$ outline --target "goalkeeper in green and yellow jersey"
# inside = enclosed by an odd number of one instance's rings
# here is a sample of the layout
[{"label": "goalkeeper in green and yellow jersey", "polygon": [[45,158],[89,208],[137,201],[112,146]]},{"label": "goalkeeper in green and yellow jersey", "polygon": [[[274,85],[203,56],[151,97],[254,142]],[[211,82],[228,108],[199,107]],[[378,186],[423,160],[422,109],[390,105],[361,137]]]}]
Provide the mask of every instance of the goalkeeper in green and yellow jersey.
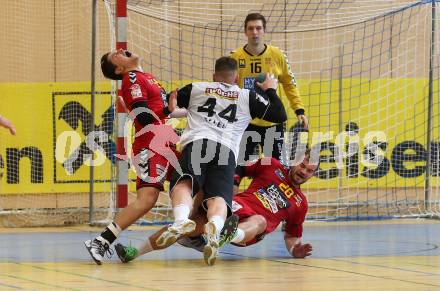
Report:
[{"label": "goalkeeper in green and yellow jersey", "polygon": [[[262,73],[272,73],[282,86],[284,90],[284,94],[278,94],[282,99],[284,105],[287,105],[286,99],[296,114],[299,121],[303,128],[308,129],[308,120],[305,114],[304,106],[300,97],[295,78],[290,68],[286,55],[279,48],[264,43],[263,37],[266,29],[266,20],[263,15],[256,13],[247,14],[244,24],[245,34],[249,40],[244,47],[239,48],[232,52],[231,57],[237,60],[239,67],[239,78],[238,83],[240,87],[253,90],[256,77]],[[260,145],[265,156],[271,156],[283,162],[287,161],[284,155],[283,145],[284,139],[284,125],[267,122],[260,119],[254,119],[248,126],[241,142],[240,150],[239,163],[257,158],[258,156],[250,156],[255,153],[255,149]]]}]

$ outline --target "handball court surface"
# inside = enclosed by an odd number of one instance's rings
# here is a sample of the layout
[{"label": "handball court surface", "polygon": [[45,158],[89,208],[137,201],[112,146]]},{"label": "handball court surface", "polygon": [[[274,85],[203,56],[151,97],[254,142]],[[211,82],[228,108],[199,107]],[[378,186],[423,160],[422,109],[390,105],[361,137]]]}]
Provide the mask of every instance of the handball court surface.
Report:
[{"label": "handball court surface", "polygon": [[[285,248],[282,231],[277,230],[255,246],[244,248],[228,246],[222,249],[215,265],[210,267],[205,265],[201,253],[176,244],[165,250],[153,252],[127,264],[121,264],[116,254],[100,266],[94,264],[82,242],[96,236],[103,228],[83,226],[52,228],[0,229],[0,290],[209,290],[348,290],[440,290],[440,225],[438,220],[410,219],[394,219],[396,220],[348,222],[305,222],[303,242],[310,242],[314,249],[312,256],[302,259],[291,258]],[[159,227],[132,226],[117,241],[136,246]]]}]

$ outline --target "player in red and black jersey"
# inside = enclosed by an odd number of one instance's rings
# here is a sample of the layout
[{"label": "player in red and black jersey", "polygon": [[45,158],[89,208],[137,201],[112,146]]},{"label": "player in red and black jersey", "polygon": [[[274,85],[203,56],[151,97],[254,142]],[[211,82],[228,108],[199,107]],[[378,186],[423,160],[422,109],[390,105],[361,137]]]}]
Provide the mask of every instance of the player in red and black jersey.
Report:
[{"label": "player in red and black jersey", "polygon": [[101,264],[105,253],[123,230],[145,214],[154,206],[161,190],[163,190],[163,183],[173,166],[178,166],[178,161],[175,150],[175,145],[179,139],[171,126],[164,124],[170,113],[167,102],[167,96],[165,90],[152,74],[144,72],[140,69],[138,56],[127,51],[120,49],[104,54],[101,59],[101,68],[105,77],[115,80],[122,80],[122,97],[121,104],[127,109],[130,118],[134,120],[135,132],[136,132],[133,144],[133,155],[132,162],[135,166],[137,174],[137,199],[131,203],[119,213],[113,222],[95,239],[86,241],[85,244],[91,256],[97,264]]},{"label": "player in red and black jersey", "polygon": [[[302,163],[289,169],[284,167],[279,161],[273,158],[264,158],[245,166],[241,174],[243,176],[248,176],[253,178],[249,187],[243,192],[235,195],[233,201],[233,211],[239,218],[239,222],[237,231],[230,241],[235,245],[240,246],[246,246],[251,245],[263,239],[265,235],[271,233],[282,221],[286,222],[285,236],[284,237],[287,250],[295,257],[304,257],[310,254],[312,248],[310,244],[301,244],[301,240],[303,229],[303,224],[308,208],[307,198],[301,191],[300,186],[314,175],[317,165],[311,165],[307,154]],[[242,178],[236,175],[236,184]]]},{"label": "player in red and black jersey", "polygon": [[[310,255],[313,247],[309,243],[303,244],[301,240],[303,229],[303,224],[308,208],[307,198],[301,191],[300,186],[312,177],[320,165],[310,163],[310,152],[306,151],[303,161],[298,165],[287,168],[274,158],[264,158],[244,166],[241,173],[235,177],[237,183],[245,176],[253,177],[253,179],[248,189],[235,195],[232,202],[233,211],[238,219],[238,228],[230,233],[224,227],[220,247],[230,242],[237,246],[248,246],[262,240],[265,235],[274,231],[281,221],[286,221],[286,226],[284,238],[286,247],[290,254],[296,258],[303,258]],[[187,237],[179,238],[178,243],[201,251],[204,245],[203,238],[198,235],[203,231],[201,227],[206,221],[204,214],[200,212],[190,218],[197,222],[197,229]],[[148,249],[142,246],[138,249],[118,244],[115,248],[120,259],[124,262],[130,261],[141,255],[161,248],[153,244]],[[165,227],[149,237],[148,241],[153,241],[164,231]]]}]

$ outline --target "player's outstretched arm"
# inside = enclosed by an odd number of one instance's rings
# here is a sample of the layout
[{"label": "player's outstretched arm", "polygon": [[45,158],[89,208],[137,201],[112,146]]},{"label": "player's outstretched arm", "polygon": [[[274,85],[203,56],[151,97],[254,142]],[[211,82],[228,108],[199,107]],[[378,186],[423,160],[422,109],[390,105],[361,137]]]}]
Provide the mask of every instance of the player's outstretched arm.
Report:
[{"label": "player's outstretched arm", "polygon": [[298,258],[304,258],[311,255],[313,249],[311,244],[307,243],[302,245],[301,238],[292,236],[290,234],[286,233],[285,233],[284,240],[285,238],[285,244],[288,251],[293,257]]},{"label": "player's outstretched arm", "polygon": [[12,135],[15,135],[16,133],[16,129],[14,125],[11,121],[0,115],[0,126],[4,127],[8,129]]}]

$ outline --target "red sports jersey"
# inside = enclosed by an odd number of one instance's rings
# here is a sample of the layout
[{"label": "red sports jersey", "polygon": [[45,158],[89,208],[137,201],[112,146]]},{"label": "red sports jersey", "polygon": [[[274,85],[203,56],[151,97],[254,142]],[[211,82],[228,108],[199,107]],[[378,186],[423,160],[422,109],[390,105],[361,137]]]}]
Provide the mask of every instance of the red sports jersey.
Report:
[{"label": "red sports jersey", "polygon": [[[133,153],[135,157],[133,161],[137,167],[137,188],[152,186],[163,190],[163,183],[173,166],[177,166],[177,155],[174,145],[178,142],[179,138],[170,125],[164,124],[167,117],[164,110],[168,105],[166,99],[166,92],[159,82],[151,74],[138,71],[132,71],[123,76],[122,85],[122,97],[127,108],[135,119],[134,120],[136,135],[133,144]],[[141,124],[133,109],[144,109],[145,107],[154,113],[148,112],[155,117],[150,121],[144,122],[149,124]]]},{"label": "red sports jersey", "polygon": [[[154,77],[152,74],[138,71],[132,71],[123,76],[122,85],[122,97],[126,106],[129,111],[133,111],[133,105],[139,102],[145,102],[148,109],[152,111],[157,115],[158,119],[155,118],[152,124],[158,125],[160,124],[164,124],[167,117],[164,113],[165,106],[168,106],[166,100],[166,91]],[[135,144],[141,143],[143,147],[148,147],[150,142],[154,135],[153,131],[148,131],[135,139]],[[135,117],[135,126],[136,132],[139,132],[143,127]]]},{"label": "red sports jersey", "polygon": [[294,188],[291,184],[288,177],[289,171],[277,160],[273,158],[265,158],[244,167],[245,175],[254,178],[247,190],[234,196],[233,200],[236,202],[233,206],[233,211],[241,217],[257,214],[264,216],[267,222],[266,234],[272,232],[282,220],[286,220],[286,232],[295,237],[302,237],[302,227],[308,208],[307,200],[305,196],[299,188]]}]

